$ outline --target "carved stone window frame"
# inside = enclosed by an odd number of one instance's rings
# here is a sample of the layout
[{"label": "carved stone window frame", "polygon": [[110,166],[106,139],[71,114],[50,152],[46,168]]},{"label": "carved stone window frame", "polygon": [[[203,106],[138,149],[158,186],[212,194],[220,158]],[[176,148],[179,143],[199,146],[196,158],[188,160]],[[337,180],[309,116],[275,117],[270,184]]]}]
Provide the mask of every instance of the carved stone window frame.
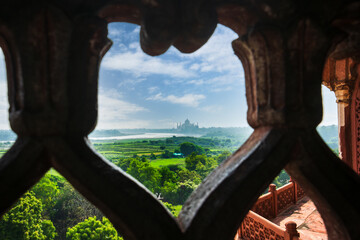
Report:
[{"label": "carved stone window frame", "polygon": [[[295,0],[249,1],[210,1],[128,0],[58,1],[54,0],[29,2],[24,0],[2,1],[0,12],[0,43],[5,55],[8,79],[10,124],[18,138],[13,146],[0,160],[0,214],[5,213],[18,198],[34,184],[52,167],[58,171],[81,193],[105,214],[127,240],[164,239],[211,240],[232,239],[246,214],[258,197],[283,167],[299,183],[316,205],[324,220],[330,239],[360,239],[360,210],[358,200],[354,195],[360,188],[359,176],[337,158],[318,135],[315,128],[322,119],[321,85],[322,71],[326,58],[335,47],[353,34],[358,34],[359,2],[334,0],[329,3],[318,0],[300,2]],[[210,37],[218,22],[232,29],[240,36],[232,43],[235,53],[241,61],[245,70],[248,109],[247,118],[254,132],[245,144],[206,178],[186,202],[177,220],[171,215],[146,188],[118,168],[106,161],[89,146],[87,136],[95,127],[97,116],[97,95],[99,66],[102,58],[111,45],[107,35],[107,23],[115,21],[125,21],[141,25],[140,39],[142,50],[151,55],[158,55],[164,52],[172,45],[184,52],[192,52],[201,47]],[[344,44],[354,51],[359,51],[356,45]]]}]

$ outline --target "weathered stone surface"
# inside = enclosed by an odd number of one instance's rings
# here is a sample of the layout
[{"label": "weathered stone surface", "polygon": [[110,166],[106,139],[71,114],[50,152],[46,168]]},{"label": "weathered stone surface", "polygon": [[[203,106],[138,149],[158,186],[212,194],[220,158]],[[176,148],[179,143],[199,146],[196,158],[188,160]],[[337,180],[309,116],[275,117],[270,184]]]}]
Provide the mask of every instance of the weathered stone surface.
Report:
[{"label": "weathered stone surface", "polygon": [[[46,1],[0,0],[0,44],[4,51],[7,65],[10,109],[10,124],[20,138],[9,152],[0,160],[0,214],[4,212],[52,166],[62,174],[87,198],[108,216],[118,230],[129,240],[166,240],[170,239],[205,240],[232,239],[242,220],[257,198],[281,169],[285,166],[288,171],[314,201],[324,219],[330,239],[360,239],[360,211],[358,201],[353,195],[360,187],[359,177],[333,154],[314,131],[322,117],[321,94],[322,71],[327,57],[358,57],[359,43],[359,1],[341,0],[319,1],[275,0],[267,1],[229,0],[197,1],[170,0],[50,0]],[[124,21],[141,25],[141,45],[144,51],[151,55],[159,55],[173,45],[183,52],[190,53],[201,47],[211,36],[218,22],[234,30],[240,36],[233,44],[234,50],[244,65],[246,76],[246,92],[249,109],[248,122],[255,130],[253,135],[231,158],[216,169],[192,195],[185,205],[178,220],[173,219],[152,194],[132,178],[97,155],[86,143],[86,137],[96,125],[97,111],[97,80],[101,58],[112,44],[107,38],[107,22]]]}]

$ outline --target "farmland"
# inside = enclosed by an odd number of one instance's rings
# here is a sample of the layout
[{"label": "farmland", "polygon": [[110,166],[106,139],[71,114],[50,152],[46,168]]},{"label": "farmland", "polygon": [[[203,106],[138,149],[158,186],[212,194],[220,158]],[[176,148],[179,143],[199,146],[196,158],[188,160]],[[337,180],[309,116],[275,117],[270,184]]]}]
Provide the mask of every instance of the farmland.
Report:
[{"label": "farmland", "polygon": [[183,137],[173,137],[169,138],[149,139],[138,139],[102,141],[95,141],[93,144],[94,149],[107,159],[115,163],[121,158],[142,157],[150,158],[152,153],[156,158],[152,159],[149,159],[152,166],[159,167],[170,165],[177,165],[184,166],[184,158],[182,157],[175,158],[171,156],[164,157],[166,152],[173,153],[177,151],[179,152],[179,147],[181,143],[188,142],[201,146],[204,150],[207,156],[215,156],[226,150],[232,152],[236,150],[238,146],[232,143],[231,139],[207,138]]}]

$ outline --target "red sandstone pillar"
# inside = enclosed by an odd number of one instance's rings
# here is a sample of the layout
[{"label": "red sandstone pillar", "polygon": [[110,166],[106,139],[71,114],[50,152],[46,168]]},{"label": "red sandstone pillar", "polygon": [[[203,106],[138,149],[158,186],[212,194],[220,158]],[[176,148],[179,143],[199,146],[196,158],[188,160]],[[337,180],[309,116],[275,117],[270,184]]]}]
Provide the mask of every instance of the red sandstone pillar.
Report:
[{"label": "red sandstone pillar", "polygon": [[293,203],[296,204],[297,200],[298,202],[297,191],[297,183],[292,179],[294,178],[290,177],[290,181],[293,185],[293,191],[294,195],[293,199]]},{"label": "red sandstone pillar", "polygon": [[343,100],[346,102],[343,102],[339,96],[337,91],[334,92],[337,96],[338,118],[338,123],[339,145],[339,157],[347,164],[351,167],[352,167],[352,154],[351,134],[352,136],[351,127],[351,108],[349,104],[348,100]]},{"label": "red sandstone pillar", "polygon": [[278,211],[277,212],[278,207],[277,200],[278,200],[277,198],[277,194],[276,185],[274,184],[270,184],[269,189],[269,191],[272,195],[272,208],[273,212],[272,212],[274,219],[277,215]]},{"label": "red sandstone pillar", "polygon": [[338,110],[338,119],[339,153],[339,157],[348,165],[353,168],[353,158],[352,153],[353,149],[352,137],[353,133],[352,128],[352,119],[351,115],[352,111],[352,104],[350,104],[353,98],[352,93],[354,89],[355,75],[352,74],[352,69],[354,66],[354,62],[352,58],[336,59],[329,58],[325,66],[323,76],[323,84],[335,93]]},{"label": "red sandstone pillar", "polygon": [[297,224],[295,222],[291,221],[290,221],[285,224],[286,228],[285,236],[285,240],[295,240],[299,239],[300,235],[298,231],[297,230]]}]

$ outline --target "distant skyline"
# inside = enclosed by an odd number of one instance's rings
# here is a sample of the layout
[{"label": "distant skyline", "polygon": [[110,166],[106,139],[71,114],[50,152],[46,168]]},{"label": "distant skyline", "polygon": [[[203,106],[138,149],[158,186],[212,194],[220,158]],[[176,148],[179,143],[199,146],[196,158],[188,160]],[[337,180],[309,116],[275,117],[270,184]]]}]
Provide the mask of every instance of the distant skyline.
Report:
[{"label": "distant skyline", "polygon": [[[109,38],[113,40],[113,45],[102,61],[99,77],[99,113],[97,129],[150,128],[176,128],[176,123],[181,122],[188,118],[192,122],[198,122],[200,127],[241,127],[248,126],[246,119],[247,105],[246,107],[244,72],[240,60],[235,56],[231,47],[231,42],[238,37],[232,30],[219,25],[210,40],[200,49],[192,54],[183,54],[172,47],[163,55],[155,57],[149,56],[142,52],[139,43],[139,27],[133,24],[121,23],[111,23],[109,27]],[[0,129],[9,129],[8,118],[8,108],[4,59],[1,52],[0,61]],[[337,124],[337,114],[335,94],[323,86],[324,121],[320,125],[330,125]]]}]

